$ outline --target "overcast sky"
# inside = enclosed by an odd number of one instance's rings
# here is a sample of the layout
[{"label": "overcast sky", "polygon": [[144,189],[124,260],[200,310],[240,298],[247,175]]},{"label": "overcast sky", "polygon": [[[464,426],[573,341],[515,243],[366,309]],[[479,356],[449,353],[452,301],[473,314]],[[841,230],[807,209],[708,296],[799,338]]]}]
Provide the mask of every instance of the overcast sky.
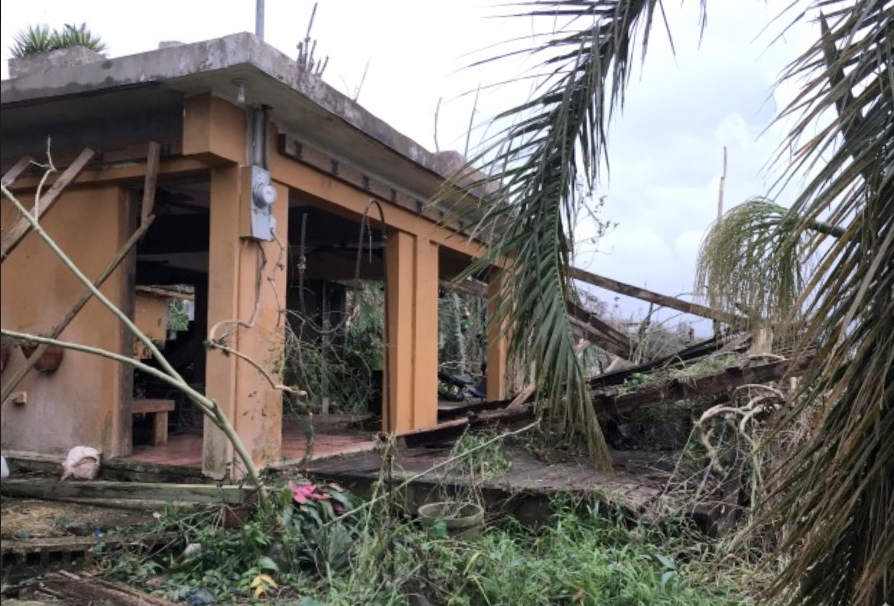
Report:
[{"label": "overcast sky", "polygon": [[[728,147],[727,207],[768,190],[768,175],[762,170],[781,140],[778,127],[767,129],[779,108],[791,98],[786,88],[774,92],[773,85],[780,71],[803,50],[810,31],[806,26],[787,33],[786,39],[770,44],[779,26],[762,35],[762,29],[786,3],[766,3],[761,0],[724,0],[709,3],[708,26],[699,45],[698,2],[691,0],[682,7],[674,0],[666,3],[676,54],[672,54],[665,33],[656,27],[645,66],[633,77],[623,114],[616,120],[610,136],[611,175],[600,185],[597,195],[606,197],[602,218],[620,224],[594,249],[590,246],[578,256],[578,264],[599,273],[672,295],[691,292],[696,253],[702,235],[716,215],[723,146]],[[484,48],[530,31],[531,23],[485,18],[496,13],[491,2],[468,0],[320,0],[312,35],[319,40],[316,53],[330,56],[324,80],[353,97],[361,83],[358,102],[405,134],[433,150],[435,109],[442,98],[438,130],[439,149],[464,149],[475,87],[494,83],[521,69],[517,62],[482,68],[467,68]],[[15,32],[29,24],[46,23],[52,26],[85,22],[109,44],[108,55],[114,57],[153,49],[163,40],[194,42],[242,31],[255,31],[253,0],[155,0],[151,2],[32,0],[0,3],[3,59],[7,59]],[[266,41],[294,57],[297,42],[304,37],[313,3],[309,0],[266,0]],[[523,100],[525,87],[511,86],[482,91],[473,121],[479,125],[500,109]],[[642,308],[622,299],[624,313],[641,313]],[[578,237],[589,235],[585,226]]]}]

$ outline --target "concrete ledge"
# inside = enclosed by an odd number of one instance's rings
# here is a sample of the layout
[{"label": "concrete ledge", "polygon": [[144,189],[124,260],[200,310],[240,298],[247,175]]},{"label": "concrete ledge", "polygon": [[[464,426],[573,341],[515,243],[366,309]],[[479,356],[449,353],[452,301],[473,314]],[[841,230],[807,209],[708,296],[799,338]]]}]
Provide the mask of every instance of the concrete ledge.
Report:
[{"label": "concrete ledge", "polygon": [[[301,69],[291,58],[249,33],[240,33],[209,41],[162,48],[143,53],[74,66],[50,66],[41,72],[1,81],[0,86],[0,103],[4,109],[60,97],[108,92],[117,89],[157,85],[177,90],[187,95],[209,91],[236,104],[239,88],[234,80],[244,81],[245,105],[260,103],[272,105],[272,117],[275,122],[294,127],[322,139],[339,138],[333,134],[334,121],[349,126],[428,171],[433,176],[444,177],[443,171],[453,167],[318,78]],[[311,103],[295,103],[295,96],[283,96],[285,92],[297,93]],[[307,120],[301,120],[303,112],[310,112],[303,118],[312,118],[318,128],[307,129]]]}]

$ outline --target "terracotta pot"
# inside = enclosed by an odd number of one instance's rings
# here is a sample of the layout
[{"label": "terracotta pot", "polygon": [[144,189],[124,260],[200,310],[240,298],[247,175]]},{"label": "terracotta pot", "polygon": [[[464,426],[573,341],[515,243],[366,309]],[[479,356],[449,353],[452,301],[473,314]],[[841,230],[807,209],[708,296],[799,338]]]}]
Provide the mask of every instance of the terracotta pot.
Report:
[{"label": "terracotta pot", "polygon": [[[36,363],[34,367],[38,372],[45,373],[49,373],[57,370],[64,356],[64,349],[56,346],[48,346],[45,350]],[[24,345],[20,347],[26,359],[30,357],[37,349],[37,345],[32,345],[26,346]]]}]

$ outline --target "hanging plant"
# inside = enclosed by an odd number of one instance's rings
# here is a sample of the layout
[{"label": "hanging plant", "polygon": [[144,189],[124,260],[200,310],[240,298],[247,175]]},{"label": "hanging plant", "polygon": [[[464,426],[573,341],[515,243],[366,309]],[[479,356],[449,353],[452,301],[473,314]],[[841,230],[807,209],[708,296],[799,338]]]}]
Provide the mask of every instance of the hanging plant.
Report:
[{"label": "hanging plant", "polygon": [[[34,369],[41,373],[48,373],[56,371],[59,367],[64,356],[65,349],[55,346],[48,346],[43,352],[35,364]],[[27,360],[36,352],[39,346],[36,344],[22,344],[21,349],[23,354]]]}]

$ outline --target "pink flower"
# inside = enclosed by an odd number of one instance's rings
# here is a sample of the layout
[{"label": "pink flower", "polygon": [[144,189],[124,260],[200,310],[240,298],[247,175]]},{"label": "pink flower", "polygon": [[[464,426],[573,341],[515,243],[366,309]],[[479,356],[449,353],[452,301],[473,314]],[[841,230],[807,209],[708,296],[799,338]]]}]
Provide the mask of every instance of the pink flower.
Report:
[{"label": "pink flower", "polygon": [[293,482],[289,482],[289,487],[292,493],[294,501],[299,504],[303,504],[307,503],[308,499],[316,489],[316,485],[314,484],[297,485]]},{"label": "pink flower", "polygon": [[316,484],[311,484],[297,485],[293,482],[289,482],[289,487],[293,495],[294,501],[299,504],[306,504],[309,499],[322,500],[326,500],[330,498],[330,496],[316,492],[317,486]]}]

